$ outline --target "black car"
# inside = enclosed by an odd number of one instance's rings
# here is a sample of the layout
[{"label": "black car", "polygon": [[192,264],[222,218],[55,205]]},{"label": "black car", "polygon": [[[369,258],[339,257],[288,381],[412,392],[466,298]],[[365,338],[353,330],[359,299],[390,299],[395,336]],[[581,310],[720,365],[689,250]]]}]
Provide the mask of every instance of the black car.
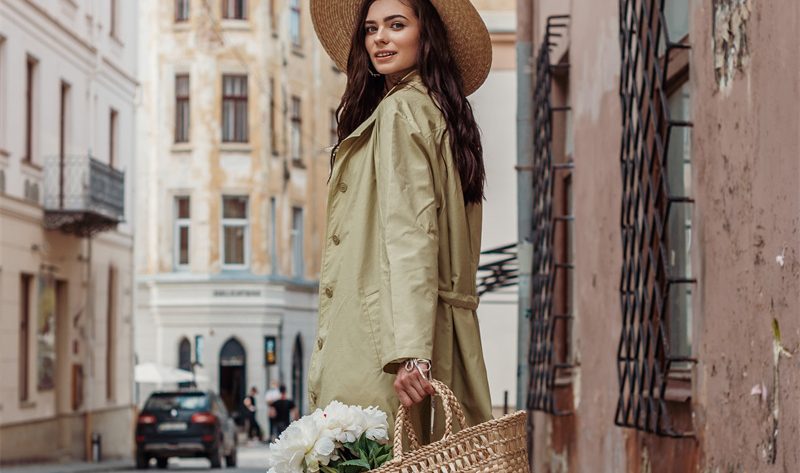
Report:
[{"label": "black car", "polygon": [[237,458],[236,429],[233,421],[219,397],[211,391],[174,391],[153,393],[148,399],[138,417],[136,432],[136,465],[138,469],[147,469],[151,458],[155,458],[159,468],[166,468],[169,457],[205,457],[210,460],[212,468],[221,468],[223,456],[227,467],[236,466]]}]

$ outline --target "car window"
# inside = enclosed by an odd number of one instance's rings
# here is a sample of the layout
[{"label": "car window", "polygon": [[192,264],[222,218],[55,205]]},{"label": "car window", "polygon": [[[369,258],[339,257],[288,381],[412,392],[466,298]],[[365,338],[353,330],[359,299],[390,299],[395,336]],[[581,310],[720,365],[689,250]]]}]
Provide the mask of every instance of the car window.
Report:
[{"label": "car window", "polygon": [[156,411],[173,409],[194,411],[207,410],[209,406],[208,398],[204,394],[200,393],[195,394],[191,393],[181,393],[161,394],[152,395],[145,405],[146,410]]}]

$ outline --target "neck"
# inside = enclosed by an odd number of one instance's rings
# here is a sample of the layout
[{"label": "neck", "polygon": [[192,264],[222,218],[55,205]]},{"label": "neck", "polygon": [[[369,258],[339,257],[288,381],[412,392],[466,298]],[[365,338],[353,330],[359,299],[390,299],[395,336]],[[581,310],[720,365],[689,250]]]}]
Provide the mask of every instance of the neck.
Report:
[{"label": "neck", "polygon": [[385,78],[385,84],[387,93],[391,89],[412,74],[417,69],[412,68],[394,74],[386,75]]}]

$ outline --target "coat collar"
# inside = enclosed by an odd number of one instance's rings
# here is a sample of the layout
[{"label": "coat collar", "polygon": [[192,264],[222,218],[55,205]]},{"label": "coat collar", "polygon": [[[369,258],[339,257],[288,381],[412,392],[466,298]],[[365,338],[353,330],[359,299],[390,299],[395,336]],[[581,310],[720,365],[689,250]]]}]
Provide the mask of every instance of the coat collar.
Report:
[{"label": "coat collar", "polygon": [[[339,144],[336,154],[336,158],[334,162],[334,167],[332,175],[332,179],[337,176],[342,164],[350,154],[346,152],[352,142],[371,129],[381,112],[380,104],[370,116]],[[417,71],[413,70],[407,74],[387,92],[382,101],[400,90],[411,87],[418,88],[423,86],[421,77]]]}]

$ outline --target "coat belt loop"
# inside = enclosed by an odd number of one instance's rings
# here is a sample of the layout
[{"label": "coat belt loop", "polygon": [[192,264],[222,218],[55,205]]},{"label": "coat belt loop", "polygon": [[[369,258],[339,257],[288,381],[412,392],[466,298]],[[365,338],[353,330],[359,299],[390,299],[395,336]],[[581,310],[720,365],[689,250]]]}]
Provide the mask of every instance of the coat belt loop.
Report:
[{"label": "coat belt loop", "polygon": [[477,310],[479,303],[479,299],[477,296],[449,291],[439,290],[438,293],[439,298],[445,303],[454,307],[470,310]]}]

